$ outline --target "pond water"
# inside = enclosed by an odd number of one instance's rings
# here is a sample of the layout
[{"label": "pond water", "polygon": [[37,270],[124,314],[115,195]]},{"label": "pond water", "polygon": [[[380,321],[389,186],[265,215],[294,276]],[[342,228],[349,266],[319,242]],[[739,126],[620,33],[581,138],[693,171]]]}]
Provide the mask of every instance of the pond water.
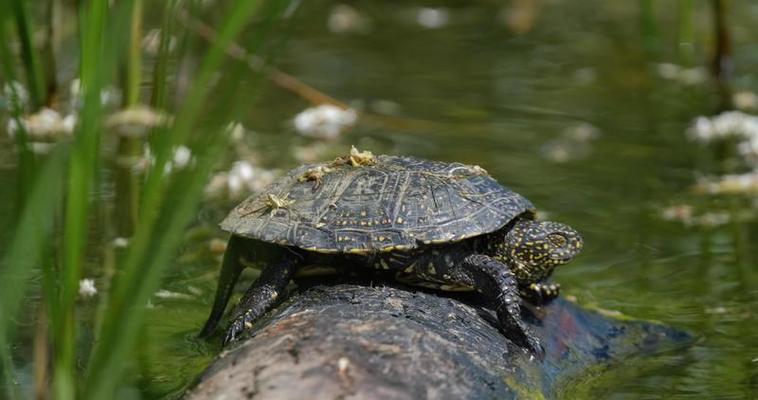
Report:
[{"label": "pond water", "polygon": [[[365,112],[354,128],[331,143],[296,135],[290,120],[309,104],[274,85],[268,85],[243,123],[249,130],[244,139],[264,168],[287,170],[306,158],[329,159],[355,145],[372,151],[478,164],[503,183],[530,198],[543,214],[571,225],[584,234],[587,249],[576,261],[558,270],[553,278],[581,304],[622,312],[630,317],[660,321],[691,331],[701,339],[690,349],[639,360],[565,389],[564,397],[645,398],[755,398],[758,394],[758,254],[756,250],[758,201],[755,194],[705,195],[693,190],[698,177],[724,172],[720,152],[689,140],[685,132],[697,116],[718,114],[721,100],[706,68],[711,51],[711,10],[707,2],[693,2],[690,26],[677,19],[681,8],[661,4],[647,18],[640,9],[643,2],[580,1],[443,2],[445,8],[422,8],[407,2],[357,2],[350,8],[333,8],[338,3],[302,2],[275,65],[303,81]],[[209,240],[226,237],[215,227],[234,202],[214,201],[203,205],[180,253],[149,313],[133,387],[124,388],[123,395],[159,397],[173,394],[207,365],[220,348],[193,340],[209,309],[217,276],[219,255],[208,250]],[[758,90],[757,3],[733,1],[730,20],[736,69],[733,82],[742,90]]]}]

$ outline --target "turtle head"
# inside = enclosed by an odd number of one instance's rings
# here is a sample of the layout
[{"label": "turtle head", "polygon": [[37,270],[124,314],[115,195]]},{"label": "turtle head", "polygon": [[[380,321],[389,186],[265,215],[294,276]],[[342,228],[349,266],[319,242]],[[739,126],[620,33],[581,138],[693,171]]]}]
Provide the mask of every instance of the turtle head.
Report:
[{"label": "turtle head", "polygon": [[515,222],[512,228],[507,232],[499,252],[499,258],[513,268],[519,283],[532,283],[548,277],[556,266],[568,263],[582,250],[583,244],[582,238],[576,230],[564,224],[548,221],[538,221],[522,219]]}]

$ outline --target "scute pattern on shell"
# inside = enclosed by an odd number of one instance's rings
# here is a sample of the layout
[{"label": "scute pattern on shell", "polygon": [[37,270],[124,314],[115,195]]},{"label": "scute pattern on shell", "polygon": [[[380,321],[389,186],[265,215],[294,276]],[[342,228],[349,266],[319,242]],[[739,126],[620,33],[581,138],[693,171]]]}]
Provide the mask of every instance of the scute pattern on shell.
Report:
[{"label": "scute pattern on shell", "polygon": [[[415,248],[422,244],[452,242],[495,231],[503,227],[515,217],[526,212],[533,213],[534,207],[527,199],[503,186],[489,176],[480,168],[459,163],[450,163],[407,157],[379,155],[375,165],[355,167],[348,165],[333,167],[326,163],[304,165],[294,169],[258,194],[250,197],[235,208],[221,224],[222,229],[241,236],[326,253],[365,253]],[[331,170],[317,181],[299,179],[309,170],[321,166]],[[268,201],[270,194],[292,201],[285,207],[272,207]]]}]

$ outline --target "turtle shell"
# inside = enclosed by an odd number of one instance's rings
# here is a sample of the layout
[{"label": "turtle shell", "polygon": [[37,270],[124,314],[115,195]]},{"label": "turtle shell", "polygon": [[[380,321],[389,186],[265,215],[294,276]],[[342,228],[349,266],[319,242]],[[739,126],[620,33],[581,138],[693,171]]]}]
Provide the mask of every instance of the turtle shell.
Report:
[{"label": "turtle shell", "polygon": [[338,165],[334,162],[304,165],[292,170],[256,195],[251,196],[234,208],[221,224],[221,228],[236,235],[323,253],[366,253],[415,248],[423,244],[453,242],[498,230],[523,213],[533,216],[534,207],[527,199],[497,182],[478,166],[427,160],[409,157],[379,155],[375,157],[375,164],[367,166]]}]

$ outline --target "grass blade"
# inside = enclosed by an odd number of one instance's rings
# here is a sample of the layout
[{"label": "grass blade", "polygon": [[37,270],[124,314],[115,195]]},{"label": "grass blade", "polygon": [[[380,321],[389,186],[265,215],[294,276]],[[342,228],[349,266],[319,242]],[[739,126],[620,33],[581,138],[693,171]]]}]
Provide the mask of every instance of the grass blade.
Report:
[{"label": "grass blade", "polygon": [[[223,28],[221,36],[204,58],[199,72],[172,128],[165,132],[156,132],[154,143],[156,162],[149,174],[142,203],[140,223],[133,238],[122,268],[122,273],[114,283],[98,336],[98,342],[90,358],[85,393],[88,398],[96,399],[110,397],[119,381],[124,367],[126,355],[134,346],[138,330],[144,315],[145,305],[160,283],[161,278],[182,238],[181,233],[192,217],[195,207],[199,200],[205,180],[212,165],[224,149],[227,135],[222,133],[199,135],[191,147],[197,158],[195,167],[189,171],[183,171],[169,181],[163,170],[175,144],[184,143],[191,135],[191,128],[195,126],[212,87],[211,79],[223,61],[225,49],[259,9],[260,2],[239,1],[231,5],[221,24]],[[225,116],[215,116],[221,120]]]},{"label": "grass blade", "polygon": [[44,104],[45,94],[45,88],[44,77],[40,62],[33,46],[33,42],[34,32],[27,8],[27,2],[23,0],[14,0],[13,5],[18,35],[21,47],[21,56],[23,63],[27,80],[27,87],[29,88],[31,104],[35,110]]},{"label": "grass blade", "polygon": [[74,308],[83,264],[83,258],[89,222],[90,194],[99,163],[102,110],[100,95],[104,82],[111,74],[118,62],[120,52],[111,45],[106,52],[105,43],[122,43],[119,35],[126,30],[119,18],[131,10],[132,1],[121,1],[108,17],[108,2],[104,0],[91,0],[84,6],[81,38],[80,77],[85,99],[80,113],[80,122],[75,134],[68,170],[67,191],[64,217],[62,259],[63,264],[60,300],[55,314],[55,347],[56,351],[53,387],[57,399],[68,400],[76,397],[76,370],[75,361],[76,351],[75,312]]},{"label": "grass blade", "polygon": [[52,154],[50,159],[43,166],[22,212],[18,224],[7,252],[3,258],[0,270],[0,352],[6,384],[13,384],[12,369],[7,340],[13,336],[14,329],[12,318],[16,315],[24,295],[27,282],[38,271],[37,264],[44,247],[49,246],[51,232],[58,208],[57,205],[62,199],[65,166],[68,150],[67,146],[61,146]]}]

